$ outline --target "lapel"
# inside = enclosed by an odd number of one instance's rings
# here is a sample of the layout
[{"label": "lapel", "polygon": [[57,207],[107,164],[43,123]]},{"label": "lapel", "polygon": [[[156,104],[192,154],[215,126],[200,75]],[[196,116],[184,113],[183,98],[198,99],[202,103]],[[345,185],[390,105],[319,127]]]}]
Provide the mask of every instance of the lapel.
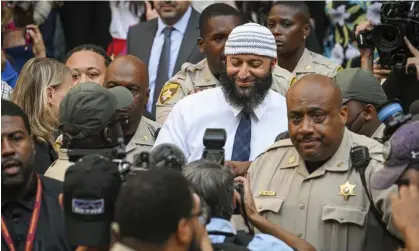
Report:
[{"label": "lapel", "polygon": [[154,137],[151,133],[149,129],[148,125],[146,121],[146,118],[142,117],[136,132],[126,147],[126,152],[128,153],[129,152],[140,145],[146,145],[153,146],[154,142]]},{"label": "lapel", "polygon": [[313,66],[313,58],[308,49],[305,49],[297,65],[294,70],[293,74],[298,77],[298,75],[302,74],[313,73],[314,71]]},{"label": "lapel", "polygon": [[139,53],[138,55],[141,60],[148,66],[151,53],[151,50],[153,43],[156,31],[157,31],[157,18],[146,23],[147,25],[146,30],[146,34],[137,34],[139,35],[141,39],[139,40],[141,44],[139,47]]},{"label": "lapel", "polygon": [[184,34],[179,52],[173,72],[173,74],[176,74],[180,70],[183,63],[187,62],[190,55],[193,50],[194,49],[197,42],[197,38],[199,37],[199,30],[198,26],[199,20],[199,13],[192,8],[192,12],[186,29]]}]

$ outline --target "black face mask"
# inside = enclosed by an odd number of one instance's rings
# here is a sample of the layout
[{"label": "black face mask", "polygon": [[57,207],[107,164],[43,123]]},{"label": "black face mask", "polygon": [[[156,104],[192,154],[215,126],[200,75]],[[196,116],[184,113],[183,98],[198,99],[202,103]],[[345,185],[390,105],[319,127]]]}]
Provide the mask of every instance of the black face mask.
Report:
[{"label": "black face mask", "polygon": [[346,122],[346,127],[352,132],[356,133],[363,127],[365,123],[360,126],[357,127],[359,128],[353,128],[353,125],[358,118],[364,110],[364,108],[362,108],[360,112],[357,115],[351,122],[347,123]]}]

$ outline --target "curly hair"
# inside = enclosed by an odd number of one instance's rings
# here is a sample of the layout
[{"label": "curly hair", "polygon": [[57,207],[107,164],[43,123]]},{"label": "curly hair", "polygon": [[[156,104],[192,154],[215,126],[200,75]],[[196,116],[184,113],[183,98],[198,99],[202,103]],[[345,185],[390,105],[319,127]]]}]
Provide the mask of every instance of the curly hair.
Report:
[{"label": "curly hair", "polygon": [[76,47],[71,50],[67,55],[65,62],[75,53],[81,51],[90,51],[94,52],[98,54],[104,58],[106,67],[110,66],[109,65],[112,61],[113,60],[109,57],[104,49],[96,45],[92,44],[85,44]]}]

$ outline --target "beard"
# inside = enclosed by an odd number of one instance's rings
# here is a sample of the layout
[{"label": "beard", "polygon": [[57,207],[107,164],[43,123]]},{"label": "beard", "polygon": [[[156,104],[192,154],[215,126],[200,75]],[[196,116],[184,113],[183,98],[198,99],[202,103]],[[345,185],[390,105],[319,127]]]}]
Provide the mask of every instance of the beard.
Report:
[{"label": "beard", "polygon": [[[19,159],[11,157],[2,159],[2,163],[1,184],[2,188],[18,189],[20,187],[24,186],[29,180],[31,176],[34,169],[34,165],[35,161],[34,159],[35,155],[32,155],[27,163],[25,163]],[[3,170],[3,166],[7,164],[7,162],[12,162],[16,164],[18,169],[17,173],[11,175],[7,173]]]},{"label": "beard", "polygon": [[256,79],[249,87],[243,88],[237,87],[235,82],[235,78],[227,76],[226,72],[220,73],[219,80],[221,84],[223,92],[228,103],[235,108],[241,108],[245,111],[250,112],[255,108],[262,103],[271,87],[273,78],[270,70],[267,75],[261,78]]}]

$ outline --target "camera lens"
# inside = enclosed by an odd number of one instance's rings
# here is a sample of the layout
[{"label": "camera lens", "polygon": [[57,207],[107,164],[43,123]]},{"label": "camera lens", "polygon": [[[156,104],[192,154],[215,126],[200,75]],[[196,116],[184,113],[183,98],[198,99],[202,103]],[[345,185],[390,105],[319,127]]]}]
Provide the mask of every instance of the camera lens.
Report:
[{"label": "camera lens", "polygon": [[389,31],[384,32],[383,37],[386,41],[393,42],[396,38],[396,36],[392,30],[387,30]]},{"label": "camera lens", "polygon": [[377,48],[380,50],[384,52],[388,52],[394,50],[399,46],[402,41],[402,36],[401,38],[400,32],[398,28],[394,26],[386,24],[382,24],[377,26],[374,31],[373,38]]}]

